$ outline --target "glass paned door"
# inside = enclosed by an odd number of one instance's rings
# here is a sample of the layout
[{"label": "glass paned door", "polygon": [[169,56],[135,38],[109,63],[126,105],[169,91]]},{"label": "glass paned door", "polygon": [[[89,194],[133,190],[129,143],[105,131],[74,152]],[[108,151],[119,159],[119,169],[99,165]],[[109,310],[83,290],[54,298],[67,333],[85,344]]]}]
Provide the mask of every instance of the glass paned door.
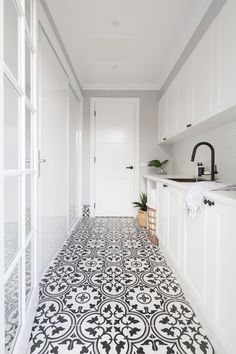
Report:
[{"label": "glass paned door", "polygon": [[18,340],[20,331],[24,328],[34,289],[34,277],[36,264],[35,259],[37,221],[36,216],[38,171],[37,170],[37,148],[36,143],[37,129],[36,118],[35,65],[36,61],[35,40],[34,36],[36,23],[35,16],[35,0],[4,0],[0,5],[0,25],[3,24],[3,35],[0,28],[0,43],[4,43],[0,51],[0,137],[0,232],[4,234],[0,239],[0,328],[5,328],[5,344],[0,336],[0,353],[20,353]]},{"label": "glass paned door", "polygon": [[4,0],[4,59],[15,78],[18,80],[19,76],[19,70],[18,66],[19,60],[19,23],[20,21],[19,14],[16,9],[15,2],[11,0]]}]

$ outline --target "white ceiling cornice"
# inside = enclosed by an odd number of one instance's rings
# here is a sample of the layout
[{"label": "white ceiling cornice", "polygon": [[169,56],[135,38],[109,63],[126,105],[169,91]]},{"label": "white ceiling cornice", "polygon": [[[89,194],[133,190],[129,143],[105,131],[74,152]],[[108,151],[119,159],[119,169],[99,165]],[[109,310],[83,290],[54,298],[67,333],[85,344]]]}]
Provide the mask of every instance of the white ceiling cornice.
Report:
[{"label": "white ceiling cornice", "polygon": [[157,85],[153,84],[154,85],[146,84],[147,85],[142,84],[138,85],[139,84],[132,85],[134,84],[118,85],[96,84],[88,84],[90,85],[85,85],[82,87],[84,91],[85,90],[112,90],[117,91],[121,90],[148,91],[159,91],[160,89]]}]

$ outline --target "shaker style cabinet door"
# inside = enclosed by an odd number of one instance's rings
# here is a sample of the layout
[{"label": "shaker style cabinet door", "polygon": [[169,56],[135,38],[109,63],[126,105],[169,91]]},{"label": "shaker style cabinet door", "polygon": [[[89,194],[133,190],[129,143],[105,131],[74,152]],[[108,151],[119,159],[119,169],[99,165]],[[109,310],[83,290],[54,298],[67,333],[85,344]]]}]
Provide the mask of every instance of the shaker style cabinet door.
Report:
[{"label": "shaker style cabinet door", "polygon": [[209,268],[207,295],[208,293],[207,304],[208,318],[215,336],[219,341],[222,347],[222,352],[230,354],[235,352],[235,338],[236,318],[235,295],[236,291],[235,272],[235,259],[236,239],[235,235],[236,225],[236,213],[235,206],[231,206],[215,201],[214,207],[207,207],[207,232],[209,240],[208,257]]},{"label": "shaker style cabinet door", "polygon": [[224,6],[217,20],[219,23],[219,48],[218,52],[219,58],[219,78],[220,100],[220,106],[221,110],[226,109],[236,104],[236,41],[235,42],[236,34],[236,22],[235,18],[236,10],[236,0],[228,0]]},{"label": "shaker style cabinet door", "polygon": [[167,96],[165,93],[161,98],[159,102],[158,122],[158,131],[159,143],[166,141],[168,138],[168,103]]}]

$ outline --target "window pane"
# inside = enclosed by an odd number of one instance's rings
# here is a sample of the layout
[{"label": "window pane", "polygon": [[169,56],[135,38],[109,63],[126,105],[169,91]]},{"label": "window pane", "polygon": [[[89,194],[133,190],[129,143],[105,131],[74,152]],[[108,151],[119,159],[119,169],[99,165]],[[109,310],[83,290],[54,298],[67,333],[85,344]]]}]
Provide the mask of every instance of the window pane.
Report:
[{"label": "window pane", "polygon": [[11,262],[13,258],[16,254],[19,248],[20,219],[19,205],[20,201],[19,188],[19,184],[20,178],[15,176],[13,177],[9,177],[5,179],[4,192],[5,192],[4,201],[5,206],[4,211],[4,216],[5,220],[4,225],[5,230],[4,235],[4,246],[5,266],[5,270]]},{"label": "window pane", "polygon": [[27,38],[25,41],[25,92],[29,99],[31,98],[31,51],[28,42]]},{"label": "window pane", "polygon": [[4,141],[5,169],[18,169],[18,156],[19,152],[18,145],[18,107],[19,101],[17,92],[9,81],[5,76],[4,81],[4,137]]},{"label": "window pane", "polygon": [[33,241],[31,241],[28,246],[27,246],[25,255],[26,259],[25,260],[26,264],[25,269],[25,280],[26,284],[25,285],[25,289],[26,303],[27,303],[30,297],[31,292],[33,284],[33,274],[32,270],[33,262],[32,263],[33,257]]},{"label": "window pane", "polygon": [[31,1],[33,0],[25,0],[25,13],[26,21],[30,31],[31,31],[31,5],[32,7]]},{"label": "window pane", "polygon": [[32,179],[31,175],[26,174],[28,175],[25,176],[25,209],[26,207],[25,214],[25,233],[26,235],[31,231],[32,227]]},{"label": "window pane", "polygon": [[4,59],[6,63],[16,78],[18,78],[18,15],[12,0],[4,0]]},{"label": "window pane", "polygon": [[12,348],[12,345],[17,333],[17,330],[19,326],[19,312],[20,314],[19,307],[20,301],[19,297],[20,293],[19,270],[19,265],[17,265],[13,271],[10,277],[5,285],[5,345],[6,353],[9,353]]},{"label": "window pane", "polygon": [[28,168],[33,168],[33,148],[32,129],[32,116],[30,111],[26,108],[25,115],[25,167]]}]

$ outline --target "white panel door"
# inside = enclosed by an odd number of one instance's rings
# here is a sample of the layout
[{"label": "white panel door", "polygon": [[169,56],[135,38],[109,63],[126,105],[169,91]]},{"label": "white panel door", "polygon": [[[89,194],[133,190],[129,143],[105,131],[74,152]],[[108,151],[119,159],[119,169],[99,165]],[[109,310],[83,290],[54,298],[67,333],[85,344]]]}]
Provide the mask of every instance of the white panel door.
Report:
[{"label": "white panel door", "polygon": [[135,115],[135,103],[131,101],[127,101],[113,102],[109,100],[102,102],[96,102],[95,132],[95,155],[96,159],[95,168],[95,216],[134,216],[134,211],[131,203],[135,200],[135,172],[139,165],[135,166],[135,126],[136,122]]}]

